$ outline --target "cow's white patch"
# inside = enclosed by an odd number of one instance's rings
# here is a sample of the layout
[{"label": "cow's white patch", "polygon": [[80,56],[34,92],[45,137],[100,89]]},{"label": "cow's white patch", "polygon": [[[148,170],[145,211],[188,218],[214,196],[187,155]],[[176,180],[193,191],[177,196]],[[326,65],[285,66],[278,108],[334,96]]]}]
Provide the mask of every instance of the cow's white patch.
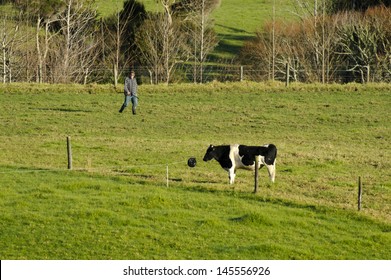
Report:
[{"label": "cow's white patch", "polygon": [[[242,146],[238,144],[233,144],[229,146],[220,146],[214,147],[211,145],[208,149],[204,157],[204,161],[210,160],[213,158],[217,160],[224,169],[228,172],[229,176],[229,180],[230,184],[234,183],[236,175],[236,170],[241,169],[254,170],[255,166],[254,161],[250,161],[255,155],[258,160],[257,168],[259,169],[266,165],[270,179],[273,183],[275,181],[276,169],[276,154],[270,154],[277,152],[276,148],[273,144],[269,144],[261,146],[267,149],[260,149],[260,146]],[[240,151],[246,155],[240,156]],[[227,157],[227,149],[229,149],[228,158]],[[245,163],[253,163],[247,166]]]},{"label": "cow's white patch", "polygon": [[[229,157],[232,163],[232,167],[228,169],[226,169],[229,173],[229,180],[230,184],[233,184],[235,179],[237,169],[241,169],[254,170],[255,166],[255,163],[251,165],[247,165],[243,164],[242,159],[244,157],[239,155],[239,144],[232,144],[234,145],[230,145],[230,148]],[[275,176],[276,170],[275,165],[276,161],[275,159],[272,165],[270,165],[266,164],[265,159],[265,157],[260,155],[259,157],[258,155],[258,169],[259,169],[264,166],[268,167],[267,168],[270,180],[273,182],[275,181]],[[269,147],[269,145],[264,145],[264,147]]]}]

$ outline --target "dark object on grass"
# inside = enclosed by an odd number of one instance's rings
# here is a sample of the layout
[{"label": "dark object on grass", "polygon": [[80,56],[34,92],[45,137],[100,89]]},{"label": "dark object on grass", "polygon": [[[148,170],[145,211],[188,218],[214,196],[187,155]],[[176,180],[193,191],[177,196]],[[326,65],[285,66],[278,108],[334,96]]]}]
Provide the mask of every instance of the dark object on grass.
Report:
[{"label": "dark object on grass", "polygon": [[189,167],[195,167],[196,165],[196,158],[192,157],[190,158],[189,158],[187,163]]}]

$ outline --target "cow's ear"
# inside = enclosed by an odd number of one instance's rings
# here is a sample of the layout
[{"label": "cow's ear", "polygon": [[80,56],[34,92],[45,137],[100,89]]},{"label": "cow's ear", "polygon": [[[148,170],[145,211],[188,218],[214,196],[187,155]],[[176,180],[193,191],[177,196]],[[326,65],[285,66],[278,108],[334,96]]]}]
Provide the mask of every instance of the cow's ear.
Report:
[{"label": "cow's ear", "polygon": [[213,148],[215,147],[211,144],[210,143],[210,148],[214,149]]}]

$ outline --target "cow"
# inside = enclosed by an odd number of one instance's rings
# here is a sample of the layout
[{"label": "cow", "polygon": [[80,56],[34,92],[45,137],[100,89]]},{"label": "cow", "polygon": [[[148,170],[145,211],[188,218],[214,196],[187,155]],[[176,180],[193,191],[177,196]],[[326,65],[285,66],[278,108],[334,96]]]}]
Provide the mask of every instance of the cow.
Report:
[{"label": "cow", "polygon": [[219,162],[222,168],[229,172],[229,183],[233,185],[237,169],[243,169],[254,170],[255,164],[255,157],[259,156],[258,162],[259,166],[259,169],[266,165],[268,171],[269,177],[272,182],[275,181],[277,149],[274,144],[269,144],[262,146],[249,146],[237,144],[225,145],[216,146],[210,145],[207,150],[203,159],[204,161],[208,161],[214,159]]}]

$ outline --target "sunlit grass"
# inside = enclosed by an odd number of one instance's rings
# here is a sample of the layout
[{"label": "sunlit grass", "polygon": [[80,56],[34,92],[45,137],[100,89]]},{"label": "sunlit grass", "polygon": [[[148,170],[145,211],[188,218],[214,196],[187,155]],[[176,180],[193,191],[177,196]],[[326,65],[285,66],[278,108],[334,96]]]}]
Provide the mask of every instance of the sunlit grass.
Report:
[{"label": "sunlit grass", "polygon": [[[255,32],[261,29],[265,22],[270,22],[273,18],[273,5],[275,6],[274,15],[276,20],[282,19],[285,20],[295,20],[293,1],[289,0],[266,0],[262,1],[256,0],[242,0],[239,5],[238,0],[222,0],[220,5],[213,12],[211,16],[214,24],[214,28],[219,38],[219,44],[212,54],[216,57],[228,59],[233,57],[238,54],[245,41],[255,36]],[[97,1],[98,10],[103,17],[113,14],[118,8],[122,8],[123,0],[112,0],[108,1]],[[162,7],[160,3],[152,0],[141,0],[140,2],[144,4],[147,11],[162,11]]]},{"label": "sunlit grass", "polygon": [[[123,97],[109,86],[47,85],[37,86],[18,84],[1,86],[0,115],[2,126],[0,133],[0,204],[1,259],[150,259],[154,258],[187,259],[390,259],[391,196],[390,163],[389,85],[340,85],[330,86],[293,84],[289,89],[278,83],[245,83],[230,84],[213,83],[205,85],[140,86],[140,103],[138,115],[134,116],[128,111],[118,114]],[[229,143],[260,145],[273,142],[278,148],[276,184],[269,183],[266,170],[261,170],[259,192],[253,196],[253,173],[239,170],[234,185],[229,185],[227,173],[215,162],[202,163],[203,155],[208,145]],[[357,212],[357,176],[363,177],[363,211]],[[66,136],[71,136],[74,170],[67,171]],[[191,155],[197,158],[197,167],[189,168],[185,163]]]}]

